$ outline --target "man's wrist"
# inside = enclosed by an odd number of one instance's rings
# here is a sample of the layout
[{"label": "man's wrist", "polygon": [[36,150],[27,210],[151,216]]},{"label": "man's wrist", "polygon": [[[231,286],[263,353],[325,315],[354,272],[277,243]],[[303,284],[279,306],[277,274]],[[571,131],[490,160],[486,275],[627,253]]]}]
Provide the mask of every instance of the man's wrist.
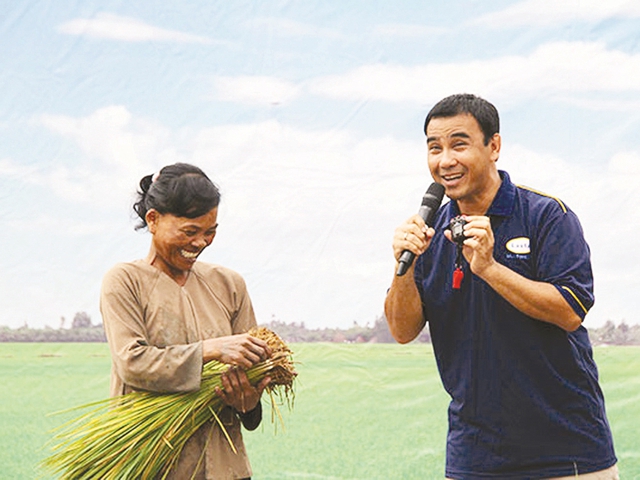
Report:
[{"label": "man's wrist", "polygon": [[491,285],[493,279],[497,278],[500,274],[500,270],[503,266],[492,257],[492,261],[487,264],[481,271],[477,272],[472,272],[477,276],[484,280],[486,282]]}]

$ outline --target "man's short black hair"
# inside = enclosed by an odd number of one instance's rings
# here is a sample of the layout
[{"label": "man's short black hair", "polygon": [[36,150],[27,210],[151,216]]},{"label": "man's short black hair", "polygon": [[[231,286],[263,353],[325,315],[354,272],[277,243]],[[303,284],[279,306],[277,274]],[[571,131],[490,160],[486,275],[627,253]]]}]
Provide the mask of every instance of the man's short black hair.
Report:
[{"label": "man's short black hair", "polygon": [[451,117],[462,114],[468,114],[474,117],[478,123],[484,135],[484,143],[486,146],[495,133],[499,133],[499,117],[498,112],[494,105],[487,101],[479,97],[472,94],[456,94],[447,97],[441,100],[431,109],[426,118],[424,126],[424,133],[426,134],[428,125],[432,118],[436,118]]}]

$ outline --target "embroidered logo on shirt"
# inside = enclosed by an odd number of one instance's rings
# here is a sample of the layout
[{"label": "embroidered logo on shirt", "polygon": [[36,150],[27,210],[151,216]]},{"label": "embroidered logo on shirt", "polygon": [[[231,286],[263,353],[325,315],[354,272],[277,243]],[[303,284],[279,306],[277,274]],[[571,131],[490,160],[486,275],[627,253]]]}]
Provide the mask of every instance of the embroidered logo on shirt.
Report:
[{"label": "embroidered logo on shirt", "polygon": [[510,240],[506,243],[506,249],[510,252],[517,255],[528,255],[530,252],[530,239],[526,237],[518,237]]}]

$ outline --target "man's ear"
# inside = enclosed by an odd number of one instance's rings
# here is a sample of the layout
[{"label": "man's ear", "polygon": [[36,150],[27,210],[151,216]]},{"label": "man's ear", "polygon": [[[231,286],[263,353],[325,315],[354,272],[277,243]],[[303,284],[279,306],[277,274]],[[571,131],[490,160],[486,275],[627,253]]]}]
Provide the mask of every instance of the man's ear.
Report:
[{"label": "man's ear", "polygon": [[147,211],[145,215],[145,218],[149,232],[153,234],[156,232],[158,222],[160,217],[160,213],[156,210],[152,208]]},{"label": "man's ear", "polygon": [[489,146],[491,149],[491,157],[494,162],[498,162],[497,161],[499,157],[501,146],[501,137],[499,133],[495,133],[492,137],[489,142]]}]

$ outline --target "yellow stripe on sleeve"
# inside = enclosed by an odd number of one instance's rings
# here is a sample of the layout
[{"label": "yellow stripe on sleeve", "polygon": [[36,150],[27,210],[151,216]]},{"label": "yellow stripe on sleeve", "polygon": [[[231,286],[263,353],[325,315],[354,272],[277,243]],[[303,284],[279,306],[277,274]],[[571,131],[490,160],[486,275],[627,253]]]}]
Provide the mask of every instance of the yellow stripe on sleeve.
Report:
[{"label": "yellow stripe on sleeve", "polygon": [[582,309],[586,315],[589,312],[571,289],[565,286],[561,286],[561,288],[569,293],[574,299]]},{"label": "yellow stripe on sleeve", "polygon": [[567,209],[563,202],[557,197],[542,192],[526,186],[521,185],[517,185],[518,188],[521,188],[532,192],[540,195],[546,197],[550,198],[556,201],[560,206],[564,213],[567,213]]}]

